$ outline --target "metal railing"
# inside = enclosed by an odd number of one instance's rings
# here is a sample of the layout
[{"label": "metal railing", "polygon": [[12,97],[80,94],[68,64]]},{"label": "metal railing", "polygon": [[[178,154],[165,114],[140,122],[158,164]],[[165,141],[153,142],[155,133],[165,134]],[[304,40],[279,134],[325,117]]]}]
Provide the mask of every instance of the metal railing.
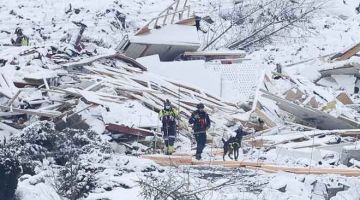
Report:
[{"label": "metal railing", "polygon": [[[142,28],[138,31],[135,35],[139,34],[151,28],[154,29],[158,28],[167,24],[173,24],[176,18],[176,14],[177,16],[178,14],[177,21],[183,20],[184,13],[187,13],[186,17],[189,18],[191,9],[190,5],[187,5],[188,1],[189,0],[183,0],[183,5],[181,7],[180,3],[182,2],[182,0],[176,0],[176,1],[166,8],[164,11],[160,12],[158,16],[152,19]],[[159,20],[160,22],[162,18],[162,22],[160,27],[159,25]]]}]

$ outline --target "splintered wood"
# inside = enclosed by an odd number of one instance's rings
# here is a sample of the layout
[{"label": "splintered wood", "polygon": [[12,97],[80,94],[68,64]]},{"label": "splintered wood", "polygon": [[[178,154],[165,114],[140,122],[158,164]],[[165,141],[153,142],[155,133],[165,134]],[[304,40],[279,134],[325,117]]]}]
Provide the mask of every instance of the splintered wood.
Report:
[{"label": "splintered wood", "polygon": [[360,43],[356,45],[351,48],[340,55],[340,56],[334,59],[337,61],[341,61],[346,60],[350,58],[360,51]]},{"label": "splintered wood", "polygon": [[[102,80],[93,84],[97,87],[90,89],[93,91],[76,89],[65,89],[55,88],[55,89],[71,95],[85,98],[89,102],[101,105],[106,105],[108,101],[115,102],[120,99],[135,99],[141,102],[147,107],[155,111],[159,111],[162,107],[163,102],[168,99],[172,102],[178,102],[177,106],[181,114],[187,117],[189,117],[192,111],[196,109],[196,105],[200,102],[204,103],[207,109],[212,110],[217,110],[224,113],[232,113],[238,109],[237,105],[222,100],[196,88],[170,80],[163,80],[159,81],[156,79],[143,79],[148,75],[145,73],[146,68],[132,59],[120,54],[99,56],[72,63],[63,64],[66,67],[80,67],[88,71],[88,76],[80,76],[80,78],[86,80],[95,78],[100,80]],[[111,87],[118,91],[117,96],[105,96],[95,89],[96,88]],[[106,59],[115,60],[119,60],[126,63],[115,67],[109,67],[100,63]],[[128,68],[136,69],[142,69],[139,71],[129,71]],[[135,67],[129,67],[128,64]]]},{"label": "splintered wood", "polygon": [[344,176],[356,176],[356,177],[360,176],[360,169],[346,168],[335,168],[313,167],[291,167],[278,165],[271,163],[257,162],[235,161],[210,160],[203,160],[199,161],[194,159],[190,156],[177,156],[155,155],[144,155],[143,158],[151,160],[155,162],[160,165],[167,166],[178,166],[183,165],[200,166],[204,165],[209,166],[220,166],[228,168],[246,168],[250,169],[259,170],[272,173],[283,172],[298,174],[314,174],[318,175],[327,174],[336,174]]}]

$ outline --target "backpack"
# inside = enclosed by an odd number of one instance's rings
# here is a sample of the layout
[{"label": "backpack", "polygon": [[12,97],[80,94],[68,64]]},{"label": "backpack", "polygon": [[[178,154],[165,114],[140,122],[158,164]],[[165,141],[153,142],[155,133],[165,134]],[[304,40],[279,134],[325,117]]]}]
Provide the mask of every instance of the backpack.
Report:
[{"label": "backpack", "polygon": [[207,119],[207,115],[204,111],[203,113],[197,113],[199,114],[199,118],[197,119],[196,123],[199,129],[200,128],[202,130],[206,130],[208,123]]},{"label": "backpack", "polygon": [[207,122],[205,117],[201,118],[198,119],[199,126],[203,129],[205,129],[207,125]]}]

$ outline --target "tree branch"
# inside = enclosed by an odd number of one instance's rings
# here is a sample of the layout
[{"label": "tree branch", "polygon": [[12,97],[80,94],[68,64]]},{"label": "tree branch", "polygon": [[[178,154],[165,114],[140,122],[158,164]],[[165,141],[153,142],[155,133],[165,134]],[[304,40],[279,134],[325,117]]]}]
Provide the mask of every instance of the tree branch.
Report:
[{"label": "tree branch", "polygon": [[[213,44],[219,39],[226,33],[233,28],[233,27],[235,23],[234,22],[230,22],[232,23],[220,34],[214,39],[210,42],[202,49],[204,51],[205,50]],[[247,15],[237,20],[237,21],[241,21],[246,19],[251,16],[255,13],[259,11],[260,10],[261,10],[275,2],[276,1],[271,1],[267,2],[264,6],[262,6],[257,9],[255,9],[252,11]]]},{"label": "tree branch", "polygon": [[242,48],[246,48],[258,42],[262,41],[279,32],[287,28],[297,22],[316,10],[317,10],[321,7],[315,7],[310,10],[306,12],[296,19],[291,21],[285,25],[270,33],[271,34],[266,34],[266,35],[256,40],[250,42],[240,47]]}]

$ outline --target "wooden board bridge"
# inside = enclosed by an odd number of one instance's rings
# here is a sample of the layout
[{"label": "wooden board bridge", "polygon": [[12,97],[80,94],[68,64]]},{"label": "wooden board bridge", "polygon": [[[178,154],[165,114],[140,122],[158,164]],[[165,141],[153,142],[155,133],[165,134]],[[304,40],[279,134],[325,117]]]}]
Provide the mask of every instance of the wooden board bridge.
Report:
[{"label": "wooden board bridge", "polygon": [[193,159],[191,155],[173,155],[169,156],[165,155],[161,155],[147,155],[141,156],[145,159],[148,159],[153,161],[160,165],[165,166],[207,166],[231,168],[244,168],[256,170],[259,170],[270,173],[285,172],[297,174],[312,174],[316,175],[331,174],[335,174],[345,176],[349,176],[360,177],[360,169],[352,168],[337,168],[315,167],[291,167],[279,165],[272,163],[266,163],[261,161],[257,162],[241,161],[233,161],[211,160],[199,160]]}]

